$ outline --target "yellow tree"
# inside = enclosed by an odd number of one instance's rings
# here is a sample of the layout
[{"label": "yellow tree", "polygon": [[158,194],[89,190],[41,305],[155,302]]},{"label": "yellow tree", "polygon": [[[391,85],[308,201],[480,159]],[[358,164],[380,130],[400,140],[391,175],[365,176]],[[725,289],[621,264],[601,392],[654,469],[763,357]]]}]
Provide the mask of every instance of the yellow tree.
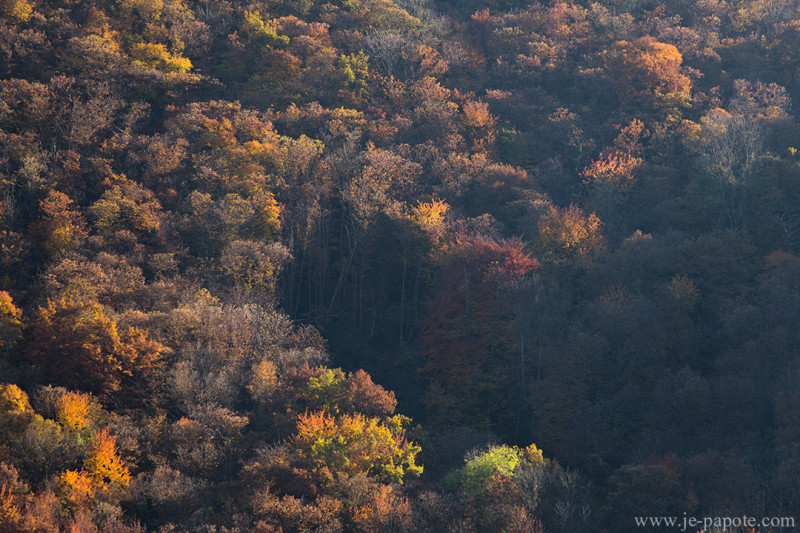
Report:
[{"label": "yellow tree", "polygon": [[31,4],[25,0],[3,0],[0,4],[0,14],[3,18],[7,18],[16,23],[23,23],[29,20],[34,12]]},{"label": "yellow tree", "polygon": [[131,47],[130,54],[133,59],[144,66],[167,73],[185,73],[192,69],[192,64],[190,60],[170,52],[165,45],[158,43],[137,43]]},{"label": "yellow tree", "polygon": [[86,235],[85,225],[82,217],[73,207],[73,202],[67,195],[58,191],[51,190],[46,198],[40,202],[41,217],[33,227],[33,231],[41,237],[43,249],[50,258],[57,258],[80,243]]},{"label": "yellow tree", "polygon": [[615,151],[607,154],[601,154],[600,158],[592,162],[582,171],[581,176],[590,196],[590,202],[603,221],[607,223],[615,218],[617,207],[622,204],[635,183],[635,177],[634,173],[641,160],[621,152]]},{"label": "yellow tree", "polygon": [[56,419],[64,426],[76,432],[83,432],[93,426],[101,410],[100,406],[97,402],[91,395],[77,392],[68,392],[59,398],[56,404]]},{"label": "yellow tree", "polygon": [[123,494],[130,482],[130,472],[118,455],[116,445],[116,438],[108,433],[107,429],[103,429],[95,435],[95,443],[83,466],[99,497],[105,500],[118,500]]},{"label": "yellow tree", "polygon": [[0,384],[0,426],[5,433],[24,431],[34,414],[34,412],[30,404],[27,394],[17,386],[12,384]]},{"label": "yellow tree", "polygon": [[299,453],[313,464],[315,472],[325,477],[338,473],[349,476],[367,475],[383,482],[402,482],[407,477],[421,475],[423,466],[416,465],[415,459],[421,448],[405,439],[405,427],[411,420],[400,414],[384,420],[359,414],[334,417],[322,412],[308,412],[298,417],[297,432],[291,442]]},{"label": "yellow tree", "polygon": [[60,476],[59,488],[62,496],[74,510],[85,508],[95,501],[101,501],[109,503],[117,503],[124,494],[130,482],[131,477],[128,469],[118,455],[116,447],[116,438],[108,433],[107,428],[95,433],[95,441],[89,453],[84,461],[82,471],[69,470]]},{"label": "yellow tree", "polygon": [[96,221],[96,226],[106,232],[122,230],[129,230],[144,234],[152,234],[159,229],[162,217],[160,204],[153,194],[136,183],[128,182],[105,191],[101,198],[89,208],[89,212]]},{"label": "yellow tree", "polygon": [[444,218],[450,207],[449,204],[442,200],[434,199],[429,202],[419,202],[416,206],[412,207],[410,217],[422,230],[431,235],[434,240],[438,241],[444,232],[445,228]]},{"label": "yellow tree", "polygon": [[602,230],[603,222],[593,213],[588,215],[576,206],[572,205],[563,209],[551,205],[545,214],[538,220],[538,236],[536,247],[540,252],[538,256],[549,261],[562,264],[575,261],[578,265],[586,266],[592,263],[596,257],[605,251],[606,245]]},{"label": "yellow tree", "polygon": [[13,301],[8,292],[0,291],[0,355],[8,353],[14,346],[21,335],[22,327],[22,313],[20,309],[14,305]]}]

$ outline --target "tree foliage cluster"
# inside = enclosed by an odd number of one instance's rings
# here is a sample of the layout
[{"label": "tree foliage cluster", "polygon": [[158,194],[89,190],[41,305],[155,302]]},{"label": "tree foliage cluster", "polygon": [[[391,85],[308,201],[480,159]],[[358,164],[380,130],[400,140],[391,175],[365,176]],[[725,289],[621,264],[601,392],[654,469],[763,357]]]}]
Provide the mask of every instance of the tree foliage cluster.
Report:
[{"label": "tree foliage cluster", "polygon": [[516,0],[0,0],[0,531],[134,532],[341,531],[637,531],[632,516],[786,516],[799,509],[800,443],[800,162],[795,102],[800,101],[800,12],[794,0],[523,2]]}]

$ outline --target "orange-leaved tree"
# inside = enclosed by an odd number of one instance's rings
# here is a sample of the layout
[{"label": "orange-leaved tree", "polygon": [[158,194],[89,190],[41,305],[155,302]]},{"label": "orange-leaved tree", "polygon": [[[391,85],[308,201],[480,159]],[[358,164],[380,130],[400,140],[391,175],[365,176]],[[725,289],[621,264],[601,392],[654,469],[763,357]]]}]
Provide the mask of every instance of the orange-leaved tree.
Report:
[{"label": "orange-leaved tree", "polygon": [[83,463],[82,471],[69,470],[60,476],[60,492],[73,509],[85,508],[94,501],[102,501],[110,503],[117,503],[124,494],[130,482],[130,472],[117,453],[116,438],[108,433],[107,428],[95,433],[94,443]]},{"label": "orange-leaved tree", "polygon": [[675,46],[657,41],[652,37],[646,36],[631,42],[619,41],[605,53],[605,66],[622,101],[629,101],[640,104],[653,106],[664,111],[668,114],[675,114],[679,109],[688,105],[691,94],[692,82],[682,71],[682,56]]},{"label": "orange-leaved tree", "polygon": [[120,331],[116,322],[107,316],[102,305],[89,301],[74,301],[62,299],[38,308],[32,320],[32,330],[37,333],[28,343],[26,355],[36,366],[45,381],[61,384],[70,388],[87,390],[106,400],[124,388],[126,392],[135,393],[137,384],[157,368],[159,356],[163,348],[159,343],[149,338],[145,331],[132,327]]},{"label": "orange-leaved tree", "polygon": [[607,148],[581,172],[581,176],[588,189],[590,202],[602,219],[608,224],[616,218],[617,207],[624,203],[628,194],[636,183],[636,172],[643,160],[639,157],[642,150],[641,139],[649,134],[640,120],[634,119],[629,125],[621,129],[620,133],[612,145]]}]

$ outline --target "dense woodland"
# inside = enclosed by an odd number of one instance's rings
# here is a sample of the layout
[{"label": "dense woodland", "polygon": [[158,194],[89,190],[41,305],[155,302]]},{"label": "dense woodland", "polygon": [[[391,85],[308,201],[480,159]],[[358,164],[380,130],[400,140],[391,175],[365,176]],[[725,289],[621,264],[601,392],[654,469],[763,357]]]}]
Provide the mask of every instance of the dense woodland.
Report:
[{"label": "dense woodland", "polygon": [[0,532],[67,532],[634,532],[633,516],[800,516],[800,134],[794,108],[800,103],[800,14],[797,0],[614,0],[532,3],[510,0],[0,0]]}]

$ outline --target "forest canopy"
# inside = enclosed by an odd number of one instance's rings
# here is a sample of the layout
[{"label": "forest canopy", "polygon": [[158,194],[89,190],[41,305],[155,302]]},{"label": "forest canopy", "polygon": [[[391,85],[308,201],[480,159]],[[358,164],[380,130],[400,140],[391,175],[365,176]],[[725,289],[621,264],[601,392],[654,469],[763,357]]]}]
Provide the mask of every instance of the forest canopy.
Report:
[{"label": "forest canopy", "polygon": [[800,162],[796,105],[800,98],[800,6],[796,0],[641,1],[393,0],[0,0],[0,532],[143,532],[635,532],[634,516],[800,516]]}]

